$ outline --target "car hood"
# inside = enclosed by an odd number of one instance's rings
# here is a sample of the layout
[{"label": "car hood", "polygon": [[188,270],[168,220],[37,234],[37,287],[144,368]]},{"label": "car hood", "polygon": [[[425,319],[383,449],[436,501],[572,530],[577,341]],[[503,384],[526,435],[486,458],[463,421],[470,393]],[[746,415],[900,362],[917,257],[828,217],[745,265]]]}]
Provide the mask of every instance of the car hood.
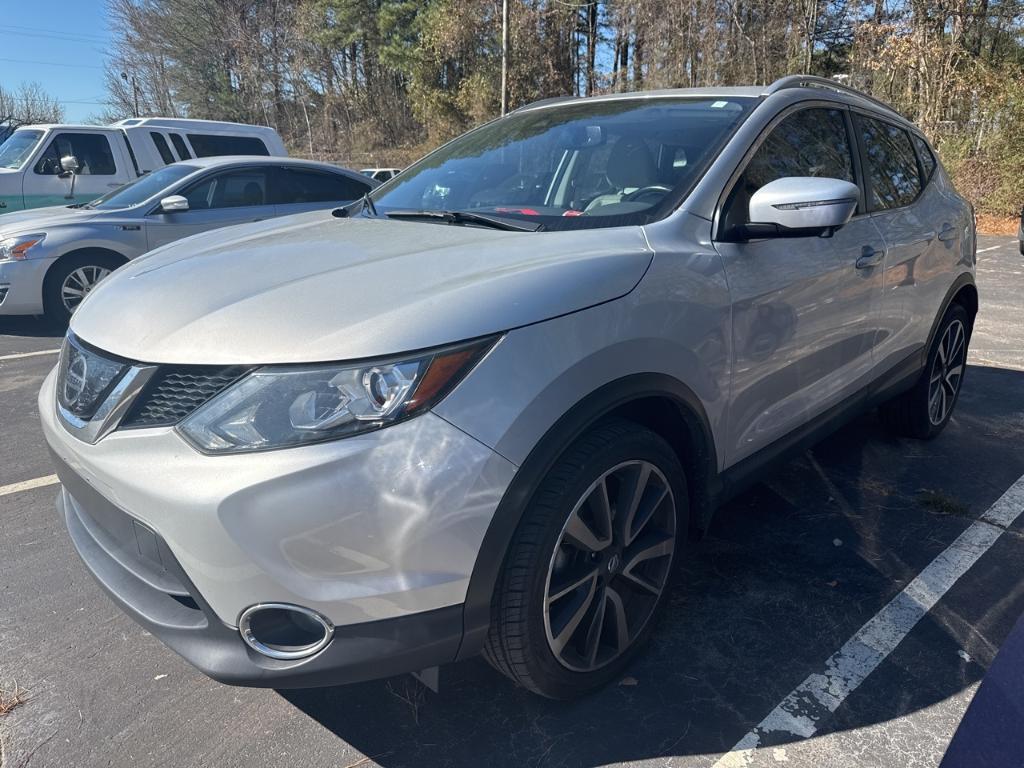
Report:
[{"label": "car hood", "polygon": [[56,225],[77,224],[89,221],[97,216],[99,212],[95,210],[83,209],[73,209],[66,206],[51,206],[7,213],[0,216],[0,237],[8,237],[15,234],[43,231]]},{"label": "car hood", "polygon": [[634,289],[653,258],[640,227],[543,233],[507,232],[477,227],[377,219],[338,219],[323,211],[260,223],[227,228],[181,240],[127,264],[97,287],[72,318],[72,330],[86,342],[129,359],[156,363],[237,364],[309,362],[364,358],[422,349],[511,329],[615,299]]}]

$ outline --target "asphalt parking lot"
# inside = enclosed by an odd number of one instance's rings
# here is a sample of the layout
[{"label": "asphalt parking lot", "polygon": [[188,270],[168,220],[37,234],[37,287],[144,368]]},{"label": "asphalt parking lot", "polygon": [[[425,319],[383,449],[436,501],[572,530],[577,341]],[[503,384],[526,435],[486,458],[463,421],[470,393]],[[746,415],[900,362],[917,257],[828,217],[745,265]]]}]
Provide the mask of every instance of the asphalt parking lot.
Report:
[{"label": "asphalt parking lot", "polygon": [[[406,676],[341,688],[281,692],[228,688],[206,679],[127,618],[101,593],[75,555],[54,510],[55,485],[30,483],[53,472],[37,424],[35,393],[54,360],[59,338],[33,320],[0,320],[0,686],[27,690],[27,700],[0,719],[0,766],[308,766],[361,767],[622,765],[712,767],[783,765],[804,768],[937,766],[987,668],[1024,609],[1024,514],[1019,517],[1024,457],[1024,264],[1014,238],[980,237],[978,281],[982,304],[959,408],[944,435],[928,444],[889,438],[872,415],[863,416],[721,510],[707,538],[692,550],[656,641],[617,685],[580,702],[556,704],[519,691],[478,659],[443,668],[439,695]],[[920,617],[891,613],[905,596],[926,593]],[[822,679],[828,681],[829,705],[807,699]],[[954,558],[979,530],[987,545]],[[737,745],[753,748],[722,756]]]}]

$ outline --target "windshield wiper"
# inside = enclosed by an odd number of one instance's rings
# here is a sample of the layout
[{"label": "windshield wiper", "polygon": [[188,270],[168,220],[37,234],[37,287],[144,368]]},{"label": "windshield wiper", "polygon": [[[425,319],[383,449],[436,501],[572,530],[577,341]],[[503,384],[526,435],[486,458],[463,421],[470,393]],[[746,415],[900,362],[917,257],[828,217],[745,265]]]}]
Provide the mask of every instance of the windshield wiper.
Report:
[{"label": "windshield wiper", "polygon": [[478,224],[506,231],[517,231],[536,232],[544,229],[544,225],[538,222],[522,221],[488,214],[465,211],[431,210],[397,210],[387,212],[386,217],[391,218],[416,218],[443,221],[450,224]]}]

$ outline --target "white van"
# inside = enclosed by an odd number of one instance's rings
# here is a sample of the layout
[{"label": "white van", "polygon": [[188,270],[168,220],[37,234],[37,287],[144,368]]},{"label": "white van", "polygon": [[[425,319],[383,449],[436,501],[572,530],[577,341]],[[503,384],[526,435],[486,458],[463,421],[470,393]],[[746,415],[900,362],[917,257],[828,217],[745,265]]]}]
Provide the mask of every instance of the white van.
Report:
[{"label": "white van", "polygon": [[177,161],[201,157],[232,155],[286,156],[287,152],[280,137],[273,128],[217,121],[151,117],[122,120],[107,126],[57,124],[21,126],[0,145],[0,213],[47,206],[83,203],[101,196],[149,171]]}]

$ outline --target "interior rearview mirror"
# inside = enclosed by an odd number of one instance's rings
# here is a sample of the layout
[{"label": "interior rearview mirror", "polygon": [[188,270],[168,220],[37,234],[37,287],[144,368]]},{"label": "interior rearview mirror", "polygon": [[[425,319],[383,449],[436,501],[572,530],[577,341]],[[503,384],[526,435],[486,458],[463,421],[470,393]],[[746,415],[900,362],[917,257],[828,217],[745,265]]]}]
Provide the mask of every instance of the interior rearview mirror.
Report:
[{"label": "interior rearview mirror", "polygon": [[163,212],[167,213],[187,211],[189,208],[189,202],[184,196],[178,195],[171,195],[161,199],[160,203],[160,207]]},{"label": "interior rearview mirror", "polygon": [[832,178],[810,177],[786,177],[768,183],[752,194],[749,205],[749,222],[743,227],[747,238],[828,235],[847,223],[855,212],[859,196],[859,188],[851,182]]},{"label": "interior rearview mirror", "polygon": [[566,149],[581,149],[598,146],[604,143],[606,139],[605,131],[601,125],[594,125],[570,124],[565,126],[561,133],[560,145]]}]

